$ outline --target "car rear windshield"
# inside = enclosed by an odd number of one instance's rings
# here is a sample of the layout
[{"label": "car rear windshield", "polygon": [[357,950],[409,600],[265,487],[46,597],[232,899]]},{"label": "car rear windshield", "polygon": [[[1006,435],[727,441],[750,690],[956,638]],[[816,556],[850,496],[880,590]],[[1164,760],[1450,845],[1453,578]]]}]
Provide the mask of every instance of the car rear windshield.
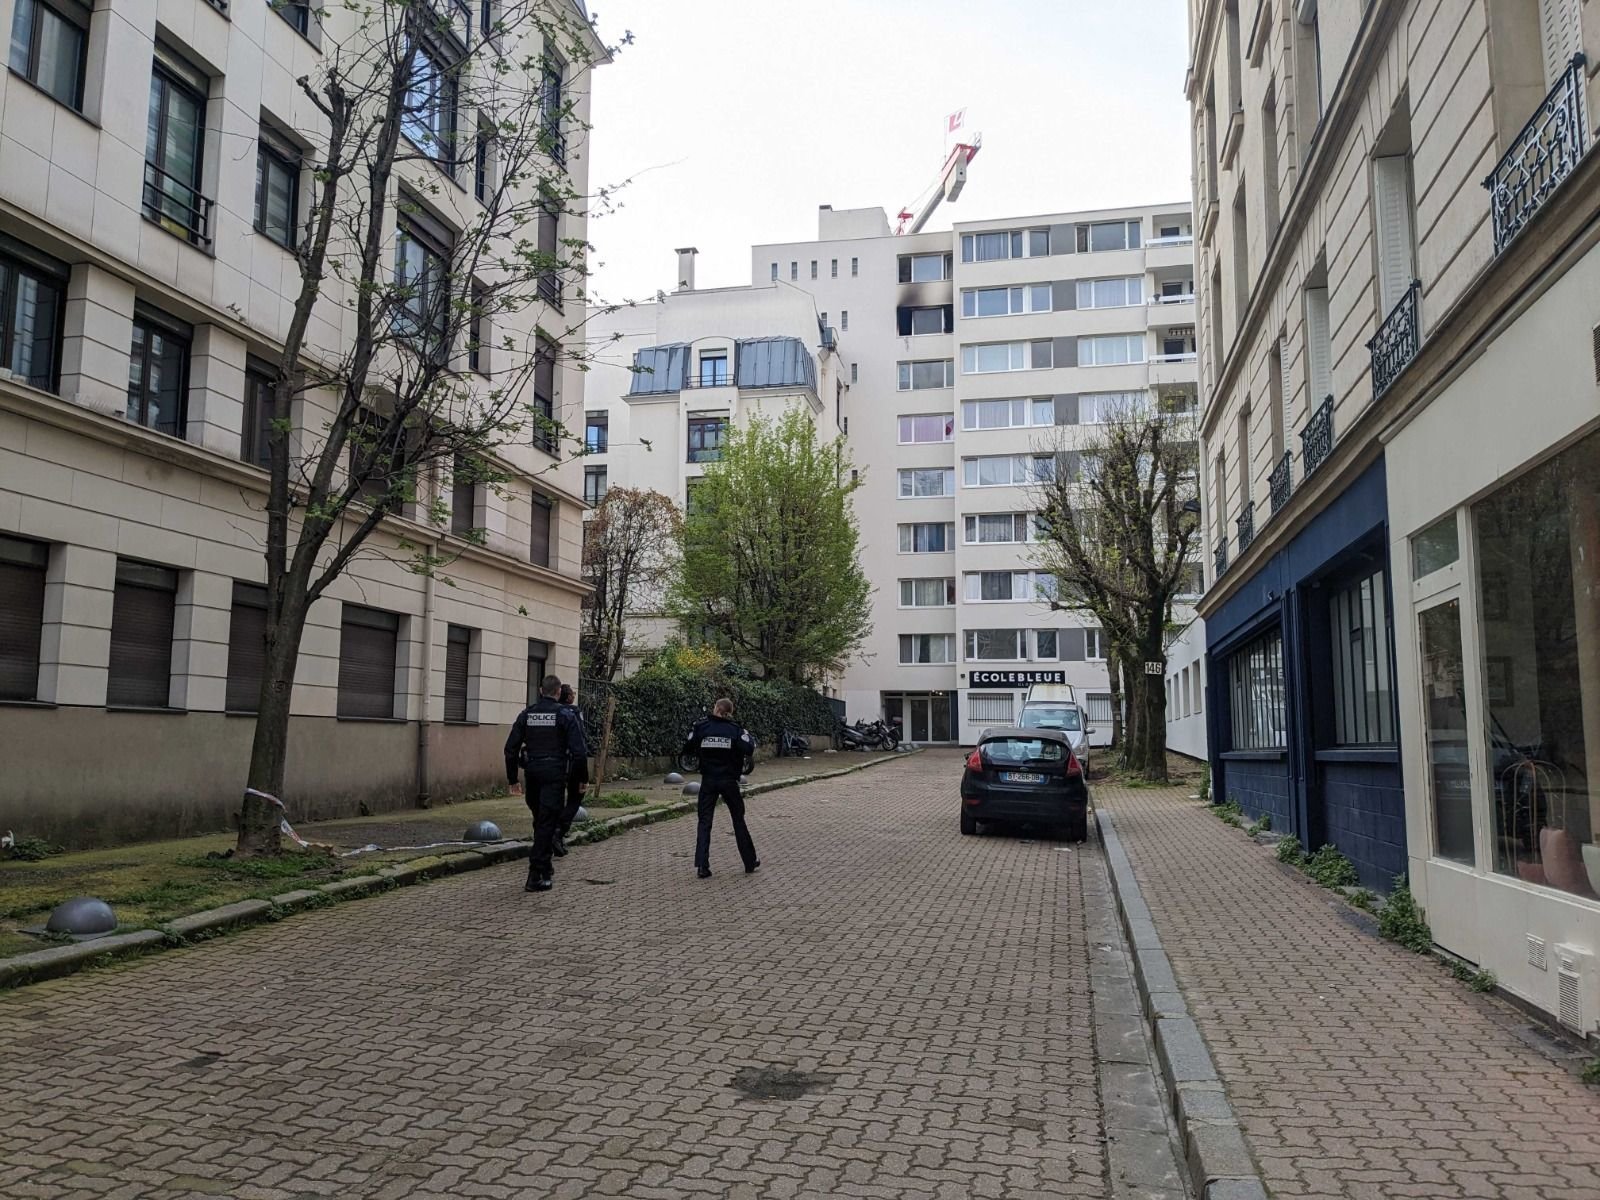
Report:
[{"label": "car rear windshield", "polygon": [[1057,763],[1064,759],[1067,750],[1061,743],[1051,740],[1008,737],[983,742],[982,752],[992,764],[1002,765],[1020,763]]},{"label": "car rear windshield", "polygon": [[1046,728],[1076,731],[1081,730],[1081,717],[1077,708],[1065,706],[1025,706],[1021,715],[1021,725],[1025,728]]}]

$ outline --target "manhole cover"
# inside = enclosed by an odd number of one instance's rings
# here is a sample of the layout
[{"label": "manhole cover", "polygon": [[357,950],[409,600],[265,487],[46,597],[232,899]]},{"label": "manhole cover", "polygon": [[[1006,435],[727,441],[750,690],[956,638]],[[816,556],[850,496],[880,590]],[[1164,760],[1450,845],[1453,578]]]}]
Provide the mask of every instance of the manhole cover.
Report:
[{"label": "manhole cover", "polygon": [[760,1100],[794,1100],[812,1091],[825,1090],[831,1086],[833,1078],[830,1074],[808,1073],[780,1067],[744,1068],[731,1079],[733,1088],[749,1099]]}]

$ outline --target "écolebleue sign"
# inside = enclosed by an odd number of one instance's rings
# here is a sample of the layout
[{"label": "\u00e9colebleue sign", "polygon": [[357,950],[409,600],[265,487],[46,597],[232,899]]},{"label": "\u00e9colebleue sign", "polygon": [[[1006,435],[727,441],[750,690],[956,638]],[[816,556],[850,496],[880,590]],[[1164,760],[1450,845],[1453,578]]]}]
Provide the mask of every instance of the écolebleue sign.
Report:
[{"label": "\u00e9colebleue sign", "polygon": [[1061,670],[975,670],[970,672],[970,687],[1016,687],[1037,684],[1065,684],[1065,672]]}]

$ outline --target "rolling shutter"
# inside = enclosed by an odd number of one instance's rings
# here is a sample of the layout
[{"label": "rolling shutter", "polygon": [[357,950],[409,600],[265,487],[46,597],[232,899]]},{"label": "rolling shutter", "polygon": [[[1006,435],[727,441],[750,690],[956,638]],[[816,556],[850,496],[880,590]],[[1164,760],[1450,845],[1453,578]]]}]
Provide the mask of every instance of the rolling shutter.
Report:
[{"label": "rolling shutter", "polygon": [[37,699],[37,691],[44,594],[48,548],[42,544],[0,536],[0,700],[31,701]]},{"label": "rolling shutter", "polygon": [[267,616],[267,593],[264,587],[237,582],[233,586],[226,687],[225,711],[251,714],[258,711],[260,687],[265,667],[265,640]]},{"label": "rolling shutter", "polygon": [[445,677],[444,720],[448,722],[466,722],[468,718],[468,698],[471,631],[465,627],[448,625]]},{"label": "rolling shutter", "polygon": [[1392,311],[1409,288],[1415,275],[1408,163],[1407,156],[1400,155],[1373,159],[1374,212],[1377,228],[1378,272],[1382,317]]},{"label": "rolling shutter", "polygon": [[395,717],[395,683],[399,618],[394,614],[346,603],[343,607],[339,667],[337,715],[343,717],[390,719]]},{"label": "rolling shutter", "polygon": [[165,708],[170,705],[171,661],[177,579],[175,570],[129,561],[119,561],[117,565],[109,659],[107,706]]}]

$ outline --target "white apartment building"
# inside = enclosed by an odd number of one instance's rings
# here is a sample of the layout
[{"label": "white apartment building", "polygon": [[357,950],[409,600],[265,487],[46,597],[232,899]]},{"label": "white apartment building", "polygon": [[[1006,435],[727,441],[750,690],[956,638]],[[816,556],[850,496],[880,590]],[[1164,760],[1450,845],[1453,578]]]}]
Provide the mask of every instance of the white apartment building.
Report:
[{"label": "white apartment building", "polygon": [[753,247],[750,287],[694,292],[692,266],[679,269],[688,287],[659,304],[593,318],[596,335],[623,330],[623,346],[683,347],[684,374],[657,395],[636,354],[620,354],[613,377],[590,373],[591,438],[608,438],[609,456],[586,460],[592,479],[647,483],[673,495],[696,470],[687,458],[707,445],[691,439],[698,409],[718,407],[701,363],[742,337],[794,336],[816,354],[821,390],[813,402],[825,434],[843,428],[863,485],[856,495],[864,565],[875,592],[874,633],[838,684],[850,718],[897,717],[913,742],[971,742],[982,727],[1012,720],[1031,682],[1071,682],[1086,699],[1100,745],[1111,737],[1110,693],[1099,629],[1081,614],[1052,612],[1042,597],[1053,585],[1031,563],[1037,480],[1072,454],[1102,413],[1157,392],[1170,405],[1192,409],[1196,396],[1191,210],[1181,204],[959,224],[951,231],[892,236],[883,209],[819,210],[818,240]]},{"label": "white apartment building", "polygon": [[[70,845],[227,828],[244,782],[260,675],[265,490],[261,365],[281,360],[282,334],[301,281],[292,251],[315,182],[309,168],[327,125],[295,81],[317,71],[325,45],[354,37],[358,13],[297,3],[101,0],[0,0],[11,68],[0,80],[0,827]],[[500,776],[503,730],[545,670],[576,674],[582,473],[524,435],[495,455],[510,482],[496,489],[431,479],[405,514],[385,519],[366,551],[312,608],[294,691],[285,800],[296,819],[408,806],[421,795],[458,793]],[[390,219],[391,260],[448,271],[451,236],[473,218],[493,162],[440,158],[443,143],[424,137],[390,186],[418,201]],[[606,56],[577,0],[548,0],[549,12],[590,39],[589,60],[563,64],[549,48],[539,85],[552,122],[572,100],[573,124],[552,142],[579,194],[586,192],[589,70]],[[499,339],[565,328],[558,286],[525,312],[505,315],[493,351],[451,348],[462,379],[491,388]],[[573,426],[582,419],[582,372],[560,355],[537,371],[525,400]],[[346,291],[333,279],[313,320],[307,358],[339,357],[350,338]],[[433,81],[423,119],[435,130],[478,129],[491,114],[457,110],[456,92]],[[291,454],[314,447],[333,401],[314,389],[296,404]],[[449,560],[450,588],[408,569],[412,546]],[[480,37],[497,8],[460,5],[454,38]],[[565,213],[540,234],[584,239],[584,215]],[[454,510],[447,530],[420,518],[436,496]],[[540,54],[536,33],[509,55]]]}]

